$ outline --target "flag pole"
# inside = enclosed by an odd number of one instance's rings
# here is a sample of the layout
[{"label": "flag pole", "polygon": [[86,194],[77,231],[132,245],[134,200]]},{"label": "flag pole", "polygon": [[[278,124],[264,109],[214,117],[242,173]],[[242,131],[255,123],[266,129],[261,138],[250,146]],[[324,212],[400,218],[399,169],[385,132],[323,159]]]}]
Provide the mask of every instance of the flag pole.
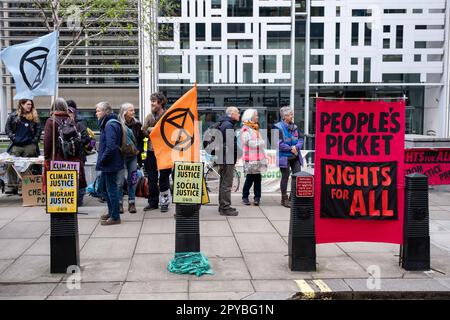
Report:
[{"label": "flag pole", "polygon": [[58,95],[58,87],[59,69],[58,65],[59,51],[59,29],[55,30],[57,32],[56,39],[56,72],[55,87],[54,94],[51,99],[52,121],[53,121],[52,132],[52,161],[56,160],[55,159],[56,146],[55,137],[56,136],[55,131],[56,130],[55,125],[55,102],[56,98]]}]

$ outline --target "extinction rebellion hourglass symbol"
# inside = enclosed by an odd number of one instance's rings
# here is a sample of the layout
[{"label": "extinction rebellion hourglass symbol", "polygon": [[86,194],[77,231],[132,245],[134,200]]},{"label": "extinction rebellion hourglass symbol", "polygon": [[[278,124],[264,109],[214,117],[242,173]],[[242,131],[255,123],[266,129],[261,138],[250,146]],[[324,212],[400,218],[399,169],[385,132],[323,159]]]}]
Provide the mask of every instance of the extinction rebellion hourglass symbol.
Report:
[{"label": "extinction rebellion hourglass symbol", "polygon": [[[36,89],[42,82],[45,76],[47,67],[47,59],[49,51],[46,47],[36,47],[27,51],[22,57],[20,61],[20,72],[23,80],[30,90]],[[25,68],[27,71],[26,73]]]}]

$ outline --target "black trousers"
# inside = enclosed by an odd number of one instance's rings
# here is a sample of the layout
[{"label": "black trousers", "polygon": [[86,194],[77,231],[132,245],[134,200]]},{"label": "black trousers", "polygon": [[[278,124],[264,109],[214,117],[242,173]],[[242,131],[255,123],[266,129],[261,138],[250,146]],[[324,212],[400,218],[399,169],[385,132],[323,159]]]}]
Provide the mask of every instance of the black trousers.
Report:
[{"label": "black trousers", "polygon": [[243,188],[243,192],[242,197],[244,199],[248,199],[250,194],[250,190],[253,184],[254,188],[254,200],[260,200],[261,196],[261,184],[262,178],[261,174],[247,174]]},{"label": "black trousers", "polygon": [[159,198],[160,192],[164,192],[170,189],[170,176],[172,169],[168,169],[160,170],[157,169],[157,164],[155,155],[153,151],[147,151],[147,166],[149,189],[149,194],[148,203],[152,206],[157,207],[159,203]]}]

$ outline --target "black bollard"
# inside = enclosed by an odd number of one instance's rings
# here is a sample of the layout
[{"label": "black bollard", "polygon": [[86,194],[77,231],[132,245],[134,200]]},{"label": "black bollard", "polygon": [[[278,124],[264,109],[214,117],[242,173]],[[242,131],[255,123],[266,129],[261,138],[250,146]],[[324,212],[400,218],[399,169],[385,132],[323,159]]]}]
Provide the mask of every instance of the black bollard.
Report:
[{"label": "black bollard", "polygon": [[291,207],[290,222],[288,244],[289,266],[292,271],[316,271],[316,244],[314,218],[314,189],[313,176],[305,172],[300,172],[292,175],[291,194]]},{"label": "black bollard", "polygon": [[404,224],[403,245],[401,248],[402,266],[405,270],[416,271],[421,271],[430,270],[430,247],[429,224],[428,184],[428,180],[427,176],[418,173],[414,173],[409,175],[405,176],[405,207]]},{"label": "black bollard", "polygon": [[69,266],[80,266],[79,249],[79,244],[78,225],[77,214],[71,213],[59,213],[55,214],[51,214],[50,256],[50,273],[66,273]]},{"label": "black bollard", "polygon": [[200,236],[199,215],[200,205],[194,204],[176,204],[176,224],[175,247],[175,253],[188,252],[200,252]]}]

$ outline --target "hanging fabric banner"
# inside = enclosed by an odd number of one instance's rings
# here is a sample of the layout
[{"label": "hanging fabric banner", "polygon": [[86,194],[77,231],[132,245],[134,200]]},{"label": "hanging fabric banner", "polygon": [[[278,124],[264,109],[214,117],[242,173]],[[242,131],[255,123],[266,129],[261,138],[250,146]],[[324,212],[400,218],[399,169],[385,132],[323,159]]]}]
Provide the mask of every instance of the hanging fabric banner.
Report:
[{"label": "hanging fabric banner", "polygon": [[356,241],[402,243],[404,187],[404,152],[405,102],[365,101],[332,101],[318,100],[316,118],[315,186],[315,196],[316,238],[318,243]]}]

